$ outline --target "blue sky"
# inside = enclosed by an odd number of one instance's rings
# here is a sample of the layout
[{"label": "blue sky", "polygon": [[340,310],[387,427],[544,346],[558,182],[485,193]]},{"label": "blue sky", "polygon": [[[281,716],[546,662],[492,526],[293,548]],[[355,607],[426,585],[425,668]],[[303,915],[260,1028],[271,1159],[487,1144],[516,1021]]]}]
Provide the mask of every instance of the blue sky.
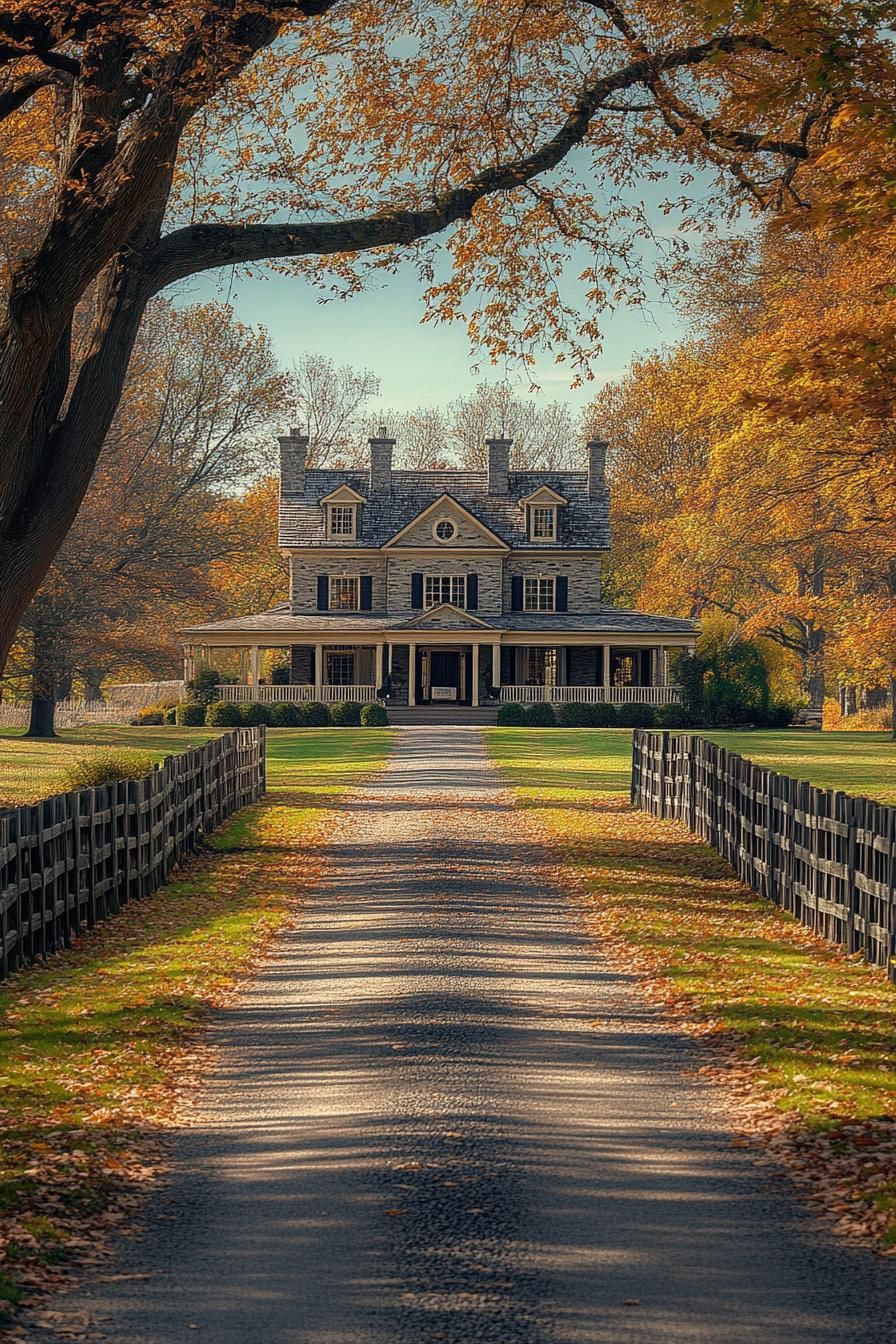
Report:
[{"label": "blue sky", "polygon": [[[471,351],[464,323],[421,324],[423,309],[419,296],[419,279],[409,264],[393,275],[384,276],[378,287],[344,301],[320,303],[318,291],[302,279],[270,274],[267,278],[233,279],[228,271],[209,275],[178,295],[180,302],[228,297],[241,321],[266,325],[281,361],[287,365],[306,351],[320,352],[338,362],[371,369],[381,380],[381,403],[401,411],[422,404],[444,404],[471,391],[477,381],[501,379],[505,372]],[[541,389],[534,398],[541,401],[566,400],[576,412],[590,400],[597,385],[622,375],[631,357],[678,338],[686,330],[672,303],[656,295],[644,309],[622,309],[604,316],[605,347],[593,367],[596,382],[571,391],[569,368],[555,365],[549,356],[540,356],[533,376]],[[570,265],[570,283],[575,288],[578,265]],[[525,378],[520,381],[520,392],[529,395]]]}]

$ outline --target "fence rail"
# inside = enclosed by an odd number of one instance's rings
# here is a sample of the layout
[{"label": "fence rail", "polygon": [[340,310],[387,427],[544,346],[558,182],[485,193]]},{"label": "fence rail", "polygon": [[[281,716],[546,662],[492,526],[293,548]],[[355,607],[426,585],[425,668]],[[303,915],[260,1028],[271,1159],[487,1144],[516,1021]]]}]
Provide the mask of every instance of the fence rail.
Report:
[{"label": "fence rail", "polygon": [[530,703],[609,703],[613,704],[642,703],[661,705],[679,703],[681,694],[680,687],[675,685],[610,687],[598,686],[502,685],[501,690],[501,702]]},{"label": "fence rail", "polygon": [[0,980],[16,968],[70,944],[75,935],[164,884],[178,860],[235,811],[258,798],[265,790],[265,729],[238,729],[166,761],[144,778],[56,795],[31,805],[0,812]]},{"label": "fence rail", "polygon": [[862,797],[822,789],[757,765],[698,736],[638,730],[633,734],[632,804],[656,816],[680,820],[724,856],[747,886],[785,909],[826,940],[863,955],[868,963],[886,968],[890,979],[896,981],[896,808]]},{"label": "fence rail", "polygon": [[335,703],[343,702],[372,703],[376,700],[376,689],[375,685],[357,684],[336,685],[324,684],[222,684],[217,687],[218,698],[227,702],[248,703],[308,702]]}]

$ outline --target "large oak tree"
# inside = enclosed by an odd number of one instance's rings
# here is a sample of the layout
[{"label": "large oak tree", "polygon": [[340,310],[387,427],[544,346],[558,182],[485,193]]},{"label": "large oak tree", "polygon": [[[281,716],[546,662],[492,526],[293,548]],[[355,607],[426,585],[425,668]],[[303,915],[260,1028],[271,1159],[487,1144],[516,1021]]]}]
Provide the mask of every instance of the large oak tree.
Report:
[{"label": "large oak tree", "polygon": [[[681,209],[694,223],[743,198],[763,207],[802,200],[802,170],[830,143],[834,118],[846,103],[879,102],[892,72],[867,4],[793,0],[506,0],[500,5],[454,0],[135,0],[32,0],[0,11],[2,233],[8,284],[0,325],[0,668],[18,622],[76,516],[115,410],[143,312],[152,295],[203,270],[266,261],[306,272],[328,287],[353,289],[369,267],[388,266],[408,251],[417,259],[431,312],[444,318],[465,311],[473,336],[498,357],[539,344],[566,347],[581,362],[599,337],[595,314],[609,301],[637,293],[636,240],[646,226],[636,182],[670,160],[708,169],[718,185]],[[578,323],[555,282],[572,242],[591,248],[589,317]],[[426,240],[444,234],[451,265],[447,280],[436,273]]]}]

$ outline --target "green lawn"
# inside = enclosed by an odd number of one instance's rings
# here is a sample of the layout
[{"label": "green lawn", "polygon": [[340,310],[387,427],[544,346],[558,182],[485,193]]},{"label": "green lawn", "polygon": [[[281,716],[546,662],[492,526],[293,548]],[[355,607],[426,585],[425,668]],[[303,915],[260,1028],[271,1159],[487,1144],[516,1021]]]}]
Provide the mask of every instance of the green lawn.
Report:
[{"label": "green lawn", "polygon": [[[896,744],[885,734],[870,732],[858,733],[787,730],[783,731],[707,732],[706,737],[758,763],[825,788],[835,788],[896,804]],[[549,788],[570,794],[620,795],[629,793],[631,731],[618,729],[550,729],[504,728],[490,730],[491,741],[499,747],[502,765],[511,780],[528,792],[537,791],[540,771],[548,781],[545,763],[549,761]]]},{"label": "green lawn", "polygon": [[[211,837],[205,852],[185,865],[168,885],[105,922],[42,967],[25,968],[0,990],[0,1329],[4,1303],[11,1307],[35,1284],[52,1287],[55,1266],[71,1257],[73,1245],[100,1245],[118,1218],[128,1220],[133,1199],[154,1176],[155,1130],[171,1117],[176,1084],[188,1066],[195,1028],[245,971],[266,940],[293,916],[297,899],[319,871],[332,805],[385,759],[395,735],[382,729],[271,730],[268,795],[264,801],[243,811]],[[69,732],[61,743],[39,744],[48,772],[84,743],[129,743],[164,754],[211,735],[192,729],[109,729],[89,733]],[[20,760],[16,738],[4,737],[0,749],[9,781]]]},{"label": "green lawn", "polygon": [[[223,730],[199,728],[110,726],[67,730],[52,741],[26,739],[20,730],[0,730],[0,808],[35,801],[65,789],[64,770],[74,757],[88,754],[95,749],[123,746],[152,754],[159,760],[205,742]],[[392,736],[380,729],[330,729],[308,730],[268,729],[269,786],[273,789],[302,787],[301,774],[309,765],[314,769],[318,791],[329,795],[354,778],[358,769],[381,753],[384,739]]]}]

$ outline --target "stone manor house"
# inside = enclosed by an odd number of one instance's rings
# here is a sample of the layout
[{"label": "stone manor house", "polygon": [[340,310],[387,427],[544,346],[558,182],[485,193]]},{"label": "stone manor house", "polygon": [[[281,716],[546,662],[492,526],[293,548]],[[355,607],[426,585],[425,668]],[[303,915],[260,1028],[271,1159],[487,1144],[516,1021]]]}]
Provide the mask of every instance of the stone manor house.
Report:
[{"label": "stone manor house", "polygon": [[693,622],[601,604],[601,564],[610,546],[605,442],[589,442],[582,471],[509,470],[510,439],[487,440],[487,470],[394,470],[393,442],[384,431],[370,441],[369,469],[314,469],[306,466],[308,439],[294,430],[281,439],[279,544],[290,564],[290,599],[266,611],[183,630],[186,679],[200,660],[215,666],[223,649],[239,651],[239,684],[221,686],[222,699],[372,701],[382,694],[394,705],[480,705],[496,701],[645,701],[656,704],[677,700],[678,689],[669,683],[669,653],[693,647],[697,632]]}]

